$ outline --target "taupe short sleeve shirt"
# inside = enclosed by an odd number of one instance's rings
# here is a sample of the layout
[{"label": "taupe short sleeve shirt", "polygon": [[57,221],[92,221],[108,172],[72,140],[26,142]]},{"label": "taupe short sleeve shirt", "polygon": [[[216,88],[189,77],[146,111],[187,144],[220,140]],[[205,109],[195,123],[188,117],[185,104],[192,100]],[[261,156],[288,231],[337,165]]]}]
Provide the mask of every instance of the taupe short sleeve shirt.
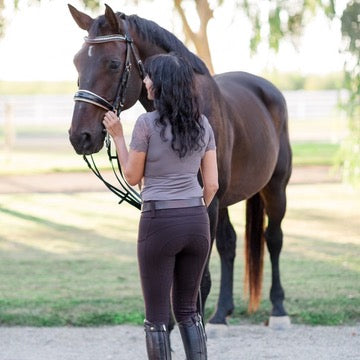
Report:
[{"label": "taupe short sleeve shirt", "polygon": [[160,133],[162,128],[155,122],[159,115],[157,111],[142,114],[138,119],[135,124],[130,145],[131,149],[146,153],[146,159],[144,177],[144,186],[141,193],[142,201],[157,200],[164,200],[187,199],[197,197],[202,197],[202,190],[197,179],[197,175],[200,167],[201,160],[205,153],[207,151],[216,149],[214,134],[207,118],[203,114],[201,117],[202,124],[205,130],[204,139],[204,145],[201,150],[194,151],[182,158],[171,148],[171,128],[169,124],[164,133],[166,141],[162,139]]}]

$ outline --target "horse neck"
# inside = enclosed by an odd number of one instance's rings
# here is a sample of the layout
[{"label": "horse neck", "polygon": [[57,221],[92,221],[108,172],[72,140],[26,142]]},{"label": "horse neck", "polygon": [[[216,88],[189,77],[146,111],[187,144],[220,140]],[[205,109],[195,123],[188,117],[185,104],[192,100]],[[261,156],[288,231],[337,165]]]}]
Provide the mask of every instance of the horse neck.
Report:
[{"label": "horse neck", "polygon": [[140,57],[143,62],[148,58],[154,55],[163,54],[168,52],[158,46],[143,39],[138,35],[135,29],[129,28],[129,32],[132,38],[137,49],[138,53]]},{"label": "horse neck", "polygon": [[[130,35],[134,42],[135,46],[142,61],[145,62],[147,58],[156,55],[168,53],[168,51],[161,47],[145,39],[138,34],[138,29],[134,26],[128,23],[126,27]],[[205,115],[209,115],[212,111],[209,107],[209,104],[207,100],[209,97],[218,96],[219,90],[217,85],[210,74],[208,73],[203,75],[197,74],[196,76],[200,91],[202,94],[201,98],[205,97],[204,104],[203,106]],[[147,99],[145,87],[143,85],[143,90],[140,96],[139,100],[147,111],[153,110],[153,106],[151,102]]]},{"label": "horse neck", "polygon": [[[136,48],[142,62],[144,63],[146,59],[154,55],[166,53],[165,50],[153,44],[148,42],[140,37],[138,35],[135,29],[129,28],[128,30]],[[138,99],[143,106],[147,111],[153,111],[154,109],[152,101],[148,100],[147,96],[147,92],[145,87],[143,83],[141,93],[139,99]]]},{"label": "horse neck", "polygon": [[152,44],[146,43],[143,44],[145,45],[138,46],[140,56],[143,62],[148,58],[155,55],[164,54],[168,52],[165,50]]}]

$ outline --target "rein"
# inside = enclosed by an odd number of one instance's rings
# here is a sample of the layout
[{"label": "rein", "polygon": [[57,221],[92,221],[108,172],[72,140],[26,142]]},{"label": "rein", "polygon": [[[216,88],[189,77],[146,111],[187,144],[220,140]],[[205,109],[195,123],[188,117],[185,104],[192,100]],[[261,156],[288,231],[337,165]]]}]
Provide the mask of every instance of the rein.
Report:
[{"label": "rein", "polygon": [[[126,42],[126,57],[124,69],[119,82],[115,98],[112,104],[99,95],[88,90],[80,89],[74,94],[74,101],[79,101],[89,103],[108,111],[113,111],[119,116],[124,107],[126,92],[132,64],[131,61],[131,53],[133,54],[137,64],[140,75],[142,79],[146,76],[144,66],[134,46],[133,40],[127,35],[114,34],[114,35],[97,36],[93,38],[85,37],[85,42],[91,44],[96,44],[117,41]],[[83,158],[94,174],[104,183],[107,188],[120,198],[119,205],[124,201],[141,210],[141,199],[139,194],[126,182],[116,153],[112,156],[111,149],[110,135],[106,133],[105,143],[109,160],[114,174],[121,187],[119,189],[104,179],[99,170],[92,155],[83,155]],[[119,177],[114,164],[114,160],[116,160]]]},{"label": "rein", "polygon": [[[120,198],[119,205],[124,201],[128,202],[131,205],[141,210],[141,199],[139,193],[134,190],[126,181],[123,174],[117,155],[118,154],[112,155],[111,150],[111,144],[110,139],[108,133],[105,142],[107,150],[108,157],[114,174],[120,186],[120,188],[113,185],[103,178],[99,170],[92,155],[89,156],[83,155],[83,158],[90,169],[94,173],[97,178],[101,180],[108,189]],[[114,163],[115,159],[117,165],[117,170]],[[118,174],[116,170],[120,172],[120,177]]]}]

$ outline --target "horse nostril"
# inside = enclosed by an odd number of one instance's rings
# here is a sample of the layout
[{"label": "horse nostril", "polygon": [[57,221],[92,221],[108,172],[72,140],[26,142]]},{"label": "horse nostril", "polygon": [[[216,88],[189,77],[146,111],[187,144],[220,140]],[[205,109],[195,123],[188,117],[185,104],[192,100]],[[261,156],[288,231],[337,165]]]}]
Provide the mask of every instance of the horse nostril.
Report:
[{"label": "horse nostril", "polygon": [[82,139],[83,149],[88,149],[90,147],[91,143],[91,134],[88,132],[82,132],[81,135]]},{"label": "horse nostril", "polygon": [[88,132],[83,132],[81,133],[83,141],[89,141],[91,138],[91,134]]}]

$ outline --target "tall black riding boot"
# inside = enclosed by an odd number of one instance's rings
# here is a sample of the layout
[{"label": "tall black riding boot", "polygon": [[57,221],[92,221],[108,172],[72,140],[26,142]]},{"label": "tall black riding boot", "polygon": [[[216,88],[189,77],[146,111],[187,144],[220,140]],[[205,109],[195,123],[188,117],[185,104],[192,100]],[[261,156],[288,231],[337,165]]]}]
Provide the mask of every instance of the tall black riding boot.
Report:
[{"label": "tall black riding boot", "polygon": [[206,360],[207,356],[206,337],[204,327],[200,315],[195,315],[187,321],[179,323],[179,328],[181,335],[186,355],[186,360]]},{"label": "tall black riding boot", "polygon": [[146,336],[146,343],[148,358],[150,360],[171,360],[171,352],[170,347],[169,332],[164,324],[161,325],[153,324],[145,320],[144,325]]}]

